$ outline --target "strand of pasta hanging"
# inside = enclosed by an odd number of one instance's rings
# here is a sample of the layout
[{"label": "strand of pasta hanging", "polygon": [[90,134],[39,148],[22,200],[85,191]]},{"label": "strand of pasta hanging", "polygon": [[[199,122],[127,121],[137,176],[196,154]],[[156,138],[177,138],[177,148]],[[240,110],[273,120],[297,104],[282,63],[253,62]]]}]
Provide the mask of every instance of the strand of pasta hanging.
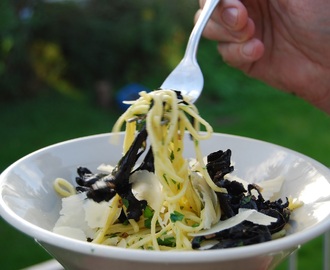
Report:
[{"label": "strand of pasta hanging", "polygon": [[[195,142],[197,161],[201,167],[205,167],[198,145],[199,140],[208,139],[212,133],[212,127],[203,119],[199,116],[197,108],[192,104],[187,101],[178,98],[178,93],[170,90],[159,90],[148,93],[144,92],[140,92],[140,98],[133,102],[129,108],[118,120],[114,127],[113,132],[119,132],[124,125],[126,125],[124,145],[124,154],[128,149],[134,139],[137,127],[136,120],[140,119],[146,126],[150,143],[154,155],[155,175],[160,182],[163,188],[163,199],[157,208],[151,221],[151,225],[152,245],[154,249],[159,249],[156,231],[157,231],[156,224],[171,224],[167,229],[169,234],[174,234],[176,241],[175,246],[184,249],[188,249],[191,245],[186,233],[202,229],[204,225],[201,216],[203,204],[193,188],[188,167],[187,161],[183,156],[185,131],[189,132]],[[165,213],[182,213],[186,221],[181,220],[172,222],[170,217],[164,218],[161,217],[161,212],[163,207],[167,207]],[[206,132],[200,133],[200,126],[204,126]],[[210,179],[210,182],[214,189],[219,190]],[[189,220],[189,226],[185,223]]]},{"label": "strand of pasta hanging", "polygon": [[[280,199],[274,202],[264,199],[258,186],[249,183],[245,188],[241,182],[229,179],[238,179],[228,173],[233,171],[230,158],[232,150],[211,152],[205,162],[201,151],[200,141],[210,138],[213,131],[211,127],[199,114],[197,108],[178,92],[170,90],[157,90],[149,93],[141,91],[139,99],[128,103],[132,104],[127,111],[123,113],[114,126],[112,138],[124,129],[123,153],[115,165],[101,165],[98,169],[101,173],[93,173],[85,167],[78,167],[75,187],[64,178],[57,178],[54,182],[54,189],[62,198],[62,210],[54,228],[54,232],[99,244],[135,249],[168,250],[183,250],[230,247],[234,241],[236,245],[249,244],[253,241],[268,241],[277,235],[283,235],[283,229],[295,204],[291,201],[284,202]],[[229,223],[237,231],[246,231],[248,238],[237,239],[235,234],[231,240],[231,233],[226,232]],[[195,153],[190,159],[184,158],[184,147],[190,146],[185,141],[191,139]],[[256,212],[255,206],[260,207],[261,212]],[[278,219],[274,218],[274,213],[280,214]],[[277,220],[280,224],[271,225]],[[252,205],[253,209],[245,208]],[[254,216],[253,223],[250,215]],[[264,214],[268,210],[270,215]],[[245,218],[249,222],[242,222]]]},{"label": "strand of pasta hanging", "polygon": [[[111,209],[107,214],[104,227],[97,229],[91,241],[102,244],[112,245],[129,248],[138,248],[159,250],[178,249],[187,250],[192,249],[190,234],[209,227],[220,219],[220,207],[216,196],[212,196],[212,191],[224,191],[214,184],[207,173],[198,141],[210,138],[213,131],[211,126],[199,115],[196,107],[175,91],[169,90],[157,90],[152,92],[141,92],[139,99],[129,102],[130,106],[118,119],[113,128],[113,133],[120,133],[124,128],[123,156],[132,155],[141,155],[137,152],[131,154],[132,148],[144,128],[147,135],[147,141],[152,151],[154,170],[153,179],[159,183],[160,191],[157,195],[157,200],[149,202],[140,218],[130,218],[125,222],[120,221],[122,211],[129,218],[130,209],[124,196],[120,197],[118,194],[108,202]],[[196,154],[196,160],[194,165],[195,171],[191,171],[191,166],[183,155],[185,143],[185,132],[188,132],[193,140]],[[63,196],[69,196],[74,188],[62,179],[54,182],[55,190]],[[102,181],[97,185],[111,185],[106,181]],[[200,132],[202,126],[205,132]],[[150,177],[146,173],[143,177]],[[151,214],[147,215],[149,209]]]}]

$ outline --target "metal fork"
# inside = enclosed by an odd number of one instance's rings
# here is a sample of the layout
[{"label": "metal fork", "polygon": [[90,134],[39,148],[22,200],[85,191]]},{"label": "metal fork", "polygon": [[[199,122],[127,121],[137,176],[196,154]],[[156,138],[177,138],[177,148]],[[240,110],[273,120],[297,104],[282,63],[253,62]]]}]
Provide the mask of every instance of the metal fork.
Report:
[{"label": "metal fork", "polygon": [[190,35],[184,56],[180,63],[176,67],[170,74],[163,83],[160,88],[163,89],[168,89],[180,91],[184,95],[189,96],[191,102],[195,102],[198,98],[203,90],[204,80],[202,72],[199,66],[196,58],[197,54],[197,50],[200,38],[203,31],[213,11],[220,0],[207,0],[199,17]]}]

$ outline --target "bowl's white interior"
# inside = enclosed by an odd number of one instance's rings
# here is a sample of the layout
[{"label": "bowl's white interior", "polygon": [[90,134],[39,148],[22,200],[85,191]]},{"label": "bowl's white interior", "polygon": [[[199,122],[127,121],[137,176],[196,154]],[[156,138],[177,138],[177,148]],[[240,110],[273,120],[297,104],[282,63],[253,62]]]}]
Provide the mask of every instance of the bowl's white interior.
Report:
[{"label": "bowl's white interior", "polygon": [[[222,260],[254,255],[267,252],[274,252],[299,245],[321,234],[330,228],[330,172],[328,168],[305,156],[282,147],[256,140],[235,136],[220,134],[214,134],[211,140],[201,142],[202,151],[206,155],[220,149],[225,150],[229,148],[232,150],[232,160],[235,166],[234,174],[250,182],[257,182],[282,175],[286,179],[281,192],[281,198],[291,196],[304,202],[304,205],[293,213],[289,233],[286,237],[269,242],[251,246],[218,251],[184,252],[179,255],[164,253],[156,253],[156,256],[147,256],[148,260],[165,260],[169,258],[173,261],[197,260],[211,259],[214,253],[214,260]],[[80,249],[80,252],[88,252],[92,244],[83,242],[78,245],[76,240],[53,234],[51,230],[58,217],[61,204],[60,199],[54,191],[52,186],[55,177],[62,177],[74,183],[77,166],[85,166],[94,171],[101,163],[116,164],[122,155],[121,137],[116,145],[110,143],[110,134],[103,134],[64,142],[37,151],[19,160],[0,175],[0,212],[4,219],[20,230],[38,240],[67,248],[73,248]],[[94,245],[93,252],[101,256],[109,256],[108,250],[117,248]],[[194,157],[193,147],[188,138],[185,153],[186,157]],[[128,256],[117,252],[114,256]]]}]

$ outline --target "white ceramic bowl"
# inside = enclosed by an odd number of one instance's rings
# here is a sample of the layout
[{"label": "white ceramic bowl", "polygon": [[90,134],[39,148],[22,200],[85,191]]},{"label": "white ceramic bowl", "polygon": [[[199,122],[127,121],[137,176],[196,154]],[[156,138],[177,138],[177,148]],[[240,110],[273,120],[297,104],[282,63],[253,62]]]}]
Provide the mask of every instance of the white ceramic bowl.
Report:
[{"label": "white ceramic bowl", "polygon": [[[211,140],[201,142],[202,151],[205,155],[220,149],[225,150],[229,148],[233,151],[232,159],[235,163],[235,174],[240,177],[252,183],[282,175],[286,178],[281,193],[281,197],[291,196],[304,202],[304,206],[296,210],[292,215],[291,228],[284,238],[250,246],[211,251],[163,252],[124,249],[93,244],[76,240],[55,234],[51,232],[53,226],[59,215],[60,199],[54,191],[52,185],[55,178],[60,177],[68,179],[74,179],[77,166],[85,166],[95,171],[97,166],[103,163],[116,164],[120,157],[122,150],[121,143],[114,145],[110,144],[110,134],[102,134],[68,141],[47,147],[33,153],[19,160],[3,172],[0,177],[0,213],[5,220],[22,232],[34,238],[67,269],[100,269],[175,270],[220,269],[224,270],[235,269],[253,270],[264,269],[272,269],[300,245],[330,229],[330,170],[316,161],[298,153],[276,145],[252,139],[215,133]],[[188,158],[194,156],[190,141],[184,152]]]}]

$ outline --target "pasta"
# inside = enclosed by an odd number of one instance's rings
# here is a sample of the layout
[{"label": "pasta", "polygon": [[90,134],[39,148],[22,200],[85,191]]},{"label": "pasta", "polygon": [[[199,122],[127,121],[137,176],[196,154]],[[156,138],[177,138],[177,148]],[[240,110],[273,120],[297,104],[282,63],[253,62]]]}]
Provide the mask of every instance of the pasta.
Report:
[{"label": "pasta", "polygon": [[[195,142],[196,159],[201,168],[199,177],[206,180],[212,189],[219,191],[223,190],[215,185],[205,170],[205,165],[197,141],[207,139],[212,135],[212,127],[199,115],[196,107],[187,101],[179,100],[175,91],[167,90],[160,90],[147,93],[141,91],[140,96],[118,120],[114,126],[113,132],[118,132],[125,126],[125,138],[123,148],[124,153],[127,152],[135,137],[137,130],[137,119],[141,119],[146,123],[146,127],[154,155],[155,174],[161,185],[162,189],[158,203],[152,211],[154,211],[150,223],[150,228],[146,229],[142,218],[138,223],[131,218],[126,226],[115,221],[119,211],[118,204],[119,196],[113,198],[111,204],[112,210],[105,227],[98,230],[93,242],[108,244],[124,245],[131,248],[139,248],[159,250],[163,248],[159,244],[158,239],[161,235],[164,242],[168,238],[175,239],[175,248],[184,250],[191,249],[191,244],[188,233],[198,231],[204,228],[208,228],[211,224],[205,224],[205,203],[194,187],[191,178],[188,161],[182,155],[184,147],[184,132],[188,130]],[[74,188],[62,179],[57,179],[54,184],[56,191],[63,196],[71,195]],[[220,217],[220,208],[214,195],[214,205],[208,205],[213,211],[213,222],[217,222]],[[205,133],[200,133],[200,125],[205,126]],[[113,239],[107,238],[104,234],[111,235]],[[126,235],[125,239],[117,235]],[[194,177],[198,177],[196,172]]]},{"label": "pasta", "polygon": [[[227,194],[227,189],[218,184],[210,174],[204,161],[198,141],[208,139],[213,133],[212,127],[199,114],[197,108],[178,92],[170,90],[157,90],[149,93],[145,92],[140,92],[140,98],[132,102],[130,107],[122,114],[114,125],[113,132],[118,133],[125,127],[125,136],[123,146],[123,159],[107,174],[97,175],[92,184],[85,184],[92,179],[93,174],[83,169],[78,173],[82,179],[83,187],[80,191],[83,195],[80,200],[82,206],[86,198],[93,198],[88,205],[97,211],[101,211],[102,217],[86,217],[87,223],[94,224],[90,219],[101,220],[94,226],[81,225],[81,229],[88,240],[95,243],[128,248],[154,250],[193,250],[193,240],[195,235],[204,230],[208,230],[220,221],[222,213],[219,201],[219,194]],[[78,196],[73,186],[66,180],[59,178],[54,181],[54,188],[57,193],[64,197]],[[150,143],[151,169],[133,169],[133,164],[146,148]],[[189,133],[193,142],[196,155],[194,161],[190,162],[183,157],[185,132]],[[53,229],[62,232],[70,225],[68,214],[63,213]],[[131,167],[127,173],[123,169],[128,163]],[[120,162],[128,162],[124,167]],[[230,163],[226,168],[231,171]],[[102,195],[107,197],[97,198]],[[83,176],[88,175],[87,180]],[[109,192],[104,195],[103,191]],[[139,141],[140,145],[136,146]]]}]

